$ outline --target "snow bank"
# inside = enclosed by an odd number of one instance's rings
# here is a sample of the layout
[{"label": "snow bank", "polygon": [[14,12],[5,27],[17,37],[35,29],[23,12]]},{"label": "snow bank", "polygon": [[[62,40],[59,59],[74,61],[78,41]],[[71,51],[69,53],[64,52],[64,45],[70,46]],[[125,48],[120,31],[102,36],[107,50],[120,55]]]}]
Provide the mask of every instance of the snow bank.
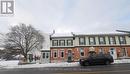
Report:
[{"label": "snow bank", "polygon": [[[15,68],[34,68],[47,67],[72,67],[80,65],[77,63],[79,62],[70,63],[65,62],[61,63],[53,63],[39,64],[31,64],[23,65],[15,66]],[[12,66],[8,67],[5,68],[13,68],[13,66],[11,67]]]},{"label": "snow bank", "polygon": [[121,63],[130,63],[130,59],[121,59],[119,60],[114,60],[115,65],[116,64]]},{"label": "snow bank", "polygon": [[7,67],[8,66],[17,66],[19,61],[17,60],[12,60],[10,61],[0,61],[0,67],[3,66]]},{"label": "snow bank", "polygon": [[5,69],[14,68],[34,68],[47,67],[72,67],[77,66],[80,64],[78,62],[66,63],[68,62],[56,63],[52,63],[38,64],[30,64],[22,65],[18,65],[18,62],[20,61],[0,61],[0,68],[7,68]]}]

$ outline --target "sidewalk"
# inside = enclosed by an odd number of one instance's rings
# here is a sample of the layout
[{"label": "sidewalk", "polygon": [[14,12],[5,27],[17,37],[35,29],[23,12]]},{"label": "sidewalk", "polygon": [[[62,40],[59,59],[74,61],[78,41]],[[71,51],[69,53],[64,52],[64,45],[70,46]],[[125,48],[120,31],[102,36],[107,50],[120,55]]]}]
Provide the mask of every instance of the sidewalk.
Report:
[{"label": "sidewalk", "polygon": [[[79,66],[79,62],[74,62],[70,63],[66,62],[58,63],[52,63],[38,64],[30,64],[22,65],[18,65],[19,60],[18,62],[18,60],[13,61],[15,60],[11,61],[0,61],[0,69],[4,68],[5,69],[19,68],[35,68],[48,67],[72,67]],[[130,59],[124,59],[120,60],[114,60],[114,64],[125,63],[130,63]]]}]

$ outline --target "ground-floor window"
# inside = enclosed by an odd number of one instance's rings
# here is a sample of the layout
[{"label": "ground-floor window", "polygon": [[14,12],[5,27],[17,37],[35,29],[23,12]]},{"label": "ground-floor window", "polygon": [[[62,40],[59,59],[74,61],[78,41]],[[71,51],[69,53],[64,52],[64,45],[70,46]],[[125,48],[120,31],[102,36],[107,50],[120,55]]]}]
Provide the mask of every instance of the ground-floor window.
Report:
[{"label": "ground-floor window", "polygon": [[84,57],[84,48],[79,48],[81,58],[83,55]]},{"label": "ground-floor window", "polygon": [[43,52],[43,59],[48,58],[49,58],[49,52]]},{"label": "ground-floor window", "polygon": [[46,53],[46,58],[49,58],[49,53]]},{"label": "ground-floor window", "polygon": [[53,57],[56,58],[57,58],[58,55],[57,50],[54,50],[53,53]]},{"label": "ground-floor window", "polygon": [[61,50],[61,56],[63,59],[64,55],[64,50]]},{"label": "ground-floor window", "polygon": [[121,48],[120,55],[120,57],[127,56],[127,52],[126,48]]},{"label": "ground-floor window", "polygon": [[43,58],[45,58],[45,53],[43,53]]},{"label": "ground-floor window", "polygon": [[103,51],[106,51],[102,48],[99,49],[99,53],[100,53],[104,54],[105,52]]}]

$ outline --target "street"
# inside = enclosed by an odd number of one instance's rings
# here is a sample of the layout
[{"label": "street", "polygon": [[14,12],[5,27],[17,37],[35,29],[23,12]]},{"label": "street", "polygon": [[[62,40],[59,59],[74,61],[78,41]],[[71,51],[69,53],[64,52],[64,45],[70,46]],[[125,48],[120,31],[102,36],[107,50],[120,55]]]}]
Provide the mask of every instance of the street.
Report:
[{"label": "street", "polygon": [[79,66],[73,67],[58,67],[44,68],[31,68],[17,69],[2,69],[0,70],[0,74],[114,74],[116,73],[121,74],[125,73],[123,74],[130,74],[130,64],[115,64],[111,65],[103,65],[91,66],[83,67]]}]

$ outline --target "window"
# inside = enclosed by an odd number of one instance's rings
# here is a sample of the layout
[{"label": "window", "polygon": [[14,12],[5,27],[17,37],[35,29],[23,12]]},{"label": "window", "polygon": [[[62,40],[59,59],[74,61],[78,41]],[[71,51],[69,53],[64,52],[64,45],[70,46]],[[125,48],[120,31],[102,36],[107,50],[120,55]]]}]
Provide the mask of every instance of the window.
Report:
[{"label": "window", "polygon": [[67,40],[67,46],[72,46],[73,44],[73,40]]},{"label": "window", "polygon": [[89,44],[91,45],[95,45],[96,44],[95,39],[95,37],[89,37]]},{"label": "window", "polygon": [[45,58],[45,53],[43,53],[43,58]]},{"label": "window", "polygon": [[52,40],[52,46],[58,46],[58,40]]},{"label": "window", "polygon": [[105,49],[101,48],[99,49],[99,53],[100,53],[104,54],[104,50]]},{"label": "window", "polygon": [[59,42],[60,46],[65,46],[65,40],[60,40],[60,44]]},{"label": "window", "polygon": [[64,55],[64,50],[61,50],[61,56],[63,59]]},{"label": "window", "polygon": [[46,58],[49,58],[49,53],[46,53]]},{"label": "window", "polygon": [[105,37],[99,37],[99,44],[106,44],[105,39]]},{"label": "window", "polygon": [[57,50],[53,51],[53,57],[56,58],[57,56]]},{"label": "window", "polygon": [[126,41],[125,36],[119,36],[119,40],[120,44],[126,44]]},{"label": "window", "polygon": [[109,37],[109,44],[116,44],[115,37]]},{"label": "window", "polygon": [[126,48],[121,48],[120,57],[127,56],[127,52]]},{"label": "window", "polygon": [[80,56],[84,56],[84,49],[83,48],[79,48],[80,54]]},{"label": "window", "polygon": [[80,37],[79,40],[79,45],[85,45],[85,37]]}]

